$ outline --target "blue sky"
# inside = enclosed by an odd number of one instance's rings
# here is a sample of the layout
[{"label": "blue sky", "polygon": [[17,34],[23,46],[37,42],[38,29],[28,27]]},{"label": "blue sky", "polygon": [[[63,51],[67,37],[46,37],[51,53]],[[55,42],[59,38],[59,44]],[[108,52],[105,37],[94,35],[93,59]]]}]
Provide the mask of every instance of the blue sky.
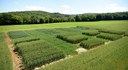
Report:
[{"label": "blue sky", "polygon": [[0,12],[4,12],[17,11],[23,11],[38,10],[46,11],[51,12],[58,12],[66,14],[74,14],[89,13],[99,13],[114,12],[128,11],[128,0],[0,0]]}]

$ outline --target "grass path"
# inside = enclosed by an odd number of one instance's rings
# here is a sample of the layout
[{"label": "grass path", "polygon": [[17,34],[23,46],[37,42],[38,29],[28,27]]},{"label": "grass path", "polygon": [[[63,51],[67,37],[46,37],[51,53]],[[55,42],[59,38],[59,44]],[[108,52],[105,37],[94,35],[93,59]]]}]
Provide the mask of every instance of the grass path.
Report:
[{"label": "grass path", "polygon": [[13,70],[21,70],[20,67],[20,60],[13,50],[13,47],[10,41],[11,41],[7,33],[8,32],[5,32],[6,40],[6,41],[8,45],[8,47],[10,51],[13,63]]},{"label": "grass path", "polygon": [[[127,26],[128,21],[126,20],[114,20],[112,21],[102,21],[88,22],[65,22],[59,23],[45,24],[34,24],[30,25],[32,24],[24,25],[10,25],[0,26],[0,32],[8,31],[23,30],[39,29],[43,29],[56,28],[65,28],[69,27],[84,26],[90,26],[95,27],[99,27],[103,28],[101,27],[109,28],[107,27],[112,28],[114,27],[114,29],[127,29],[128,25]],[[118,25],[115,25],[116,24]]]}]

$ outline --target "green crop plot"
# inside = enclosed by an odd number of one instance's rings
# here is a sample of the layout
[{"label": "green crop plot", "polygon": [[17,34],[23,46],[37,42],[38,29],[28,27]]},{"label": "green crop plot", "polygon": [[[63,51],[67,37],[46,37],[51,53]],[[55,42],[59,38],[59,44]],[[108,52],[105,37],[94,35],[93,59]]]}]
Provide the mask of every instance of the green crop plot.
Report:
[{"label": "green crop plot", "polygon": [[16,44],[16,50],[19,54],[20,55],[22,56],[23,63],[27,69],[31,69],[35,67],[36,66],[40,66],[40,65],[48,63],[59,59],[65,57],[65,55],[61,52],[63,51],[61,51],[55,47],[44,41],[39,41],[41,40],[37,41],[27,42]]},{"label": "green crop plot", "polygon": [[59,38],[65,41],[72,43],[78,43],[84,40],[88,39],[88,36],[80,35],[72,35],[68,34],[70,35],[57,35],[57,38]]},{"label": "green crop plot", "polygon": [[82,34],[88,35],[91,36],[95,36],[101,32],[98,32],[98,30],[85,30]]},{"label": "green crop plot", "polygon": [[108,33],[115,34],[122,35],[126,32],[114,30],[108,30],[102,29],[100,30],[99,31],[99,32]]},{"label": "green crop plot", "polygon": [[111,40],[114,41],[112,40],[116,40],[123,37],[121,35],[111,34],[106,33],[102,33],[98,35],[97,36],[97,37],[105,39]]},{"label": "green crop plot", "polygon": [[71,58],[67,60],[65,60],[61,62],[55,63],[57,64],[50,65],[42,69],[39,70],[127,70],[128,66],[127,63],[128,65],[128,54],[127,56],[128,47],[125,46],[128,45],[128,37],[123,37],[125,38],[120,39],[110,43],[111,44],[103,45],[101,46],[96,48],[95,50],[86,52],[77,56],[76,56],[73,58]]},{"label": "green crop plot", "polygon": [[90,49],[94,47],[98,46],[105,43],[106,42],[108,41],[103,39],[97,38],[90,38],[90,39],[82,41],[80,44],[80,46],[84,47],[82,48]]},{"label": "green crop plot", "polygon": [[[23,64],[23,68],[25,67],[26,70],[32,70],[36,67],[39,67],[46,64],[45,68],[39,70],[96,70],[123,70],[127,70],[128,66],[127,46],[128,38],[127,39],[128,34],[127,29],[128,31],[128,21],[126,20],[124,21],[106,21],[86,22],[66,22],[63,24],[59,24],[55,23],[51,24],[47,24],[41,25],[43,24],[36,25],[38,24],[32,25],[20,25],[0,26],[1,31],[6,31],[9,36],[15,52],[21,57],[21,60]],[[12,70],[13,68],[11,59],[11,55],[8,49],[7,44],[5,40],[4,33],[0,33],[0,70]],[[66,59],[65,59],[54,64],[49,65],[49,63],[50,63],[64,58],[68,56],[73,56],[72,58]],[[85,53],[78,54],[76,53],[80,53],[76,50],[78,49],[81,48],[87,50]],[[34,29],[35,30],[30,30],[30,29]]]},{"label": "green crop plot", "polygon": [[23,31],[11,31],[13,32],[8,32],[8,34],[10,37],[10,38],[14,39],[18,38],[27,37],[29,35]]}]

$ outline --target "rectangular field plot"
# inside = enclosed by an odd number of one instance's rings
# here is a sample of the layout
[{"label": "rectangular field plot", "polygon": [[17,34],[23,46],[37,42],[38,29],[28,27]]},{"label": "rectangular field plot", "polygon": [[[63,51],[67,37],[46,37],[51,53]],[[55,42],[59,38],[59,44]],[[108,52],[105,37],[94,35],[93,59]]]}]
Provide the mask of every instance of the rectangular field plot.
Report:
[{"label": "rectangular field plot", "polygon": [[99,34],[98,30],[86,30],[83,32],[81,33],[87,35],[92,36],[97,36],[95,35]]},{"label": "rectangular field plot", "polygon": [[120,38],[122,38],[122,36],[121,35],[111,34],[106,33],[102,33],[98,35],[97,36],[97,37],[105,39],[112,40],[112,41],[116,40]]},{"label": "rectangular field plot", "polygon": [[113,34],[122,35],[126,32],[120,31],[112,30],[100,29],[99,28],[99,32],[108,33]]},{"label": "rectangular field plot", "polygon": [[82,41],[80,44],[80,46],[84,47],[82,48],[90,49],[94,47],[98,46],[105,43],[106,42],[108,41],[103,39],[97,38],[90,38],[90,39]]},{"label": "rectangular field plot", "polygon": [[28,34],[23,31],[10,31],[12,32],[8,32],[9,37],[12,39],[20,38],[30,36]]},{"label": "rectangular field plot", "polygon": [[24,37],[22,38],[14,39],[13,38],[12,43],[15,45],[19,43],[25,42],[29,42],[33,41],[40,40],[40,38],[34,37]]},{"label": "rectangular field plot", "polygon": [[123,35],[128,36],[128,32],[124,32],[126,33]]},{"label": "rectangular field plot", "polygon": [[57,30],[59,29],[37,29],[37,31],[47,34],[52,35],[56,35],[60,33],[61,32]]},{"label": "rectangular field plot", "polygon": [[16,48],[15,48],[19,55],[23,56],[22,57],[23,64],[25,65],[25,68],[30,69],[32,69],[36,67],[36,66],[40,66],[47,63],[60,59],[66,56],[62,53],[62,51],[57,48],[58,47],[53,46],[46,42],[41,40],[39,40],[37,41],[27,42],[16,44]]},{"label": "rectangular field plot", "polygon": [[59,38],[65,41],[72,43],[78,43],[84,40],[88,39],[88,36],[82,35],[72,35],[68,34],[70,35],[66,34],[61,34],[56,36],[58,37],[56,38]]}]

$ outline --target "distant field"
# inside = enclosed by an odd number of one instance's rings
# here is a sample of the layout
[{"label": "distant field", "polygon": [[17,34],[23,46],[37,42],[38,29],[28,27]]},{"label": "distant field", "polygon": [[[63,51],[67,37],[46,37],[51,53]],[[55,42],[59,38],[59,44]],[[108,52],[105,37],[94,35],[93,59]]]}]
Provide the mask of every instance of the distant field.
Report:
[{"label": "distant field", "polygon": [[[127,56],[128,47],[127,49],[128,43],[127,45],[128,39],[128,23],[127,19],[122,21],[107,21],[87,22],[68,22],[62,23],[44,24],[24,25],[16,25],[4,26],[0,26],[0,31],[3,32],[7,32],[7,33],[11,40],[11,44],[13,44],[14,52],[18,53],[19,56],[22,61],[21,69],[33,70],[35,67],[39,67],[42,65],[48,64],[52,62],[57,60],[62,59],[70,55],[74,57],[63,61],[61,61],[52,65],[48,65],[44,68],[39,69],[42,70],[127,70],[128,68],[128,54]],[[6,46],[7,45],[5,41],[4,33],[0,33],[1,40],[0,44],[4,46]],[[78,54],[77,50],[78,48],[82,48],[87,50],[87,52],[83,52],[82,54]],[[9,56],[4,59],[6,59],[10,59],[11,57],[9,53],[8,46],[5,52],[9,55]],[[3,62],[2,66],[6,66]],[[0,52],[1,56],[3,52]],[[10,63],[10,67],[11,67],[11,61]],[[12,68],[7,68],[10,70]],[[6,62],[6,60],[2,61]]]},{"label": "distant field", "polygon": [[29,25],[31,24],[25,25],[12,25],[0,26],[0,31],[4,31],[2,32],[6,31],[19,30],[37,29],[41,29],[44,28],[42,29],[56,28],[63,28],[68,27],[83,26],[87,26],[96,27],[100,27],[109,29],[113,29],[126,30],[126,29],[128,26],[127,24],[128,22],[127,20],[121,20],[123,21],[119,20],[115,21],[117,20],[113,21],[103,21],[89,22],[69,22],[59,23],[45,24],[37,24]]}]

